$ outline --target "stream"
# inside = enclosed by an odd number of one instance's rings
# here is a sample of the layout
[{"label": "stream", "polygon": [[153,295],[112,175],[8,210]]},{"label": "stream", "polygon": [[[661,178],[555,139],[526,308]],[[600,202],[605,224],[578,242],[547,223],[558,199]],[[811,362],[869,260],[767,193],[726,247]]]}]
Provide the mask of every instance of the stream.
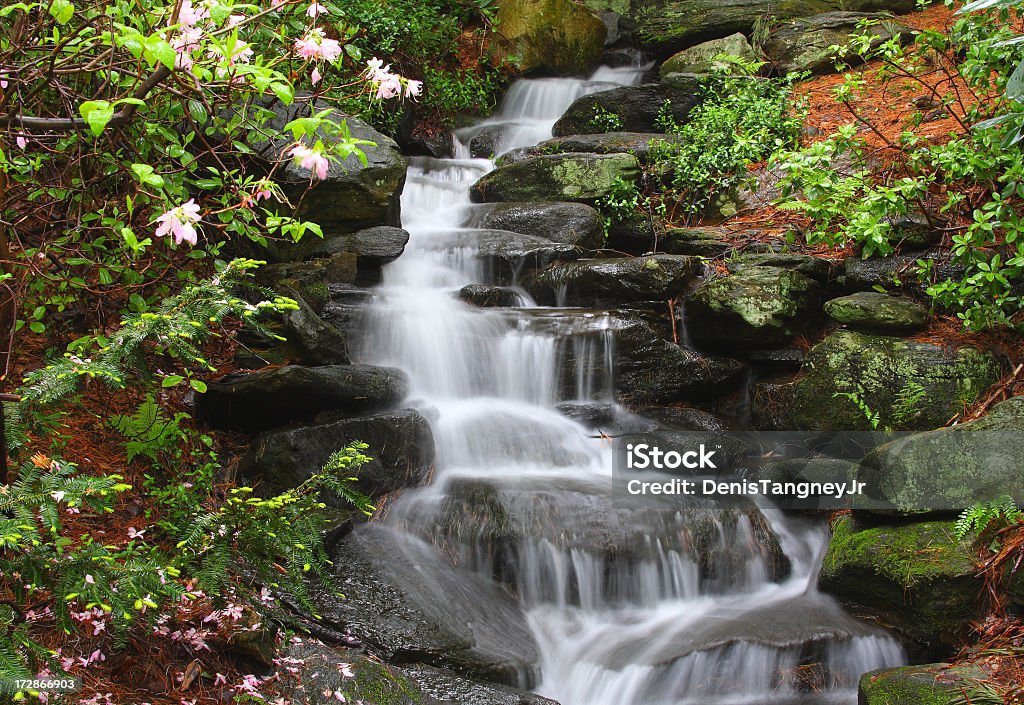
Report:
[{"label": "stream", "polygon": [[[788,516],[766,504],[743,510],[667,503],[629,506],[611,496],[611,442],[563,413],[575,405],[614,405],[614,317],[600,310],[538,307],[523,288],[516,288],[518,307],[480,309],[458,300],[460,287],[494,281],[476,247],[481,206],[470,203],[470,185],[494,167],[491,160],[469,158],[468,141],[485,129],[500,129],[497,154],[548,139],[553,123],[575,99],[589,92],[640,82],[643,67],[600,69],[590,80],[540,79],[517,81],[496,116],[457,133],[455,159],[413,158],[402,198],[403,225],[412,235],[402,257],[387,266],[367,312],[359,361],[404,369],[412,383],[408,404],[429,418],[436,445],[436,471],[430,486],[403,493],[376,528],[428,547],[452,563],[509,587],[525,612],[540,655],[531,678],[524,674],[523,684],[563,705],[855,702],[858,678],[866,671],[900,665],[904,658],[898,640],[851,617],[830,597],[816,591],[817,575],[829,537],[824,523]],[[437,602],[450,597],[438,587]]]}]

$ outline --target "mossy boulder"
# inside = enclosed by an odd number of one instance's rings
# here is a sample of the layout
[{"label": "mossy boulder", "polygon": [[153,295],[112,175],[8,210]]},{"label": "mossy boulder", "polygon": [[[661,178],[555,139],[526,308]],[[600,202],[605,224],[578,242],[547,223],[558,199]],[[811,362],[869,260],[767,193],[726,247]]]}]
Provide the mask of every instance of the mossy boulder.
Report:
[{"label": "mossy boulder", "polygon": [[707,41],[679,52],[668,59],[662,64],[659,70],[661,76],[676,73],[689,73],[696,74],[709,73],[716,70],[728,68],[729,63],[715,58],[722,54],[753,61],[757,58],[753,49],[746,37],[738,32],[727,37]]},{"label": "mossy boulder", "polygon": [[976,570],[970,543],[955,538],[953,521],[933,521],[895,526],[859,527],[852,517],[846,515],[833,524],[833,534],[822,567],[819,579],[821,589],[838,597],[856,612],[868,615],[899,632],[915,643],[921,652],[939,654],[953,647],[970,630],[969,621],[979,615],[981,582],[975,575]]},{"label": "mossy boulder", "polygon": [[544,141],[535,146],[513,151],[502,156],[496,163],[500,166],[540,154],[576,152],[599,154],[626,153],[634,155],[643,164],[649,163],[653,149],[660,145],[679,142],[681,138],[676,135],[659,134],[648,132],[608,132],[557,137]]},{"label": "mossy boulder", "polygon": [[661,58],[666,58],[679,51],[703,41],[723,37],[738,32],[750,35],[758,20],[770,15],[777,20],[801,18],[838,10],[857,11],[883,10],[897,13],[912,12],[916,5],[915,0],[634,0],[628,16],[637,24],[634,35],[643,49]]},{"label": "mossy boulder", "polygon": [[[853,36],[862,33],[858,26],[863,22],[871,23],[866,29],[873,37],[870,47],[874,48],[895,37],[910,38],[911,30],[885,14],[840,11],[824,13],[811,17],[792,20],[782,24],[770,36],[764,47],[765,54],[771,59],[777,71],[783,73],[809,71],[818,75],[836,71],[836,57],[833,46],[846,47]],[[854,57],[846,56],[847,61]]]},{"label": "mossy boulder", "polygon": [[727,277],[717,277],[704,283],[686,302],[686,321],[691,337],[700,344],[715,347],[740,346],[750,348],[765,348],[784,344],[814,321],[820,309],[820,287],[816,282],[800,273],[778,267],[745,267]]},{"label": "mossy boulder", "polygon": [[599,62],[607,33],[606,25],[588,10],[568,0],[499,0],[497,17],[498,39],[495,44],[498,61],[513,61],[517,69],[523,72],[544,72],[560,74],[584,74]]},{"label": "mossy boulder", "polygon": [[472,188],[471,197],[477,202],[528,201],[566,201],[592,204],[598,199],[610,193],[617,179],[633,181],[639,177],[640,169],[636,157],[628,154],[599,155],[578,153],[536,156],[511,165],[500,167],[482,177]]},{"label": "mossy boulder", "polygon": [[614,306],[637,301],[667,300],[679,295],[701,268],[699,258],[679,255],[654,255],[643,257],[579,260],[554,267],[538,275],[538,282],[554,292],[558,305],[585,306]]},{"label": "mossy boulder", "polygon": [[805,375],[797,381],[789,420],[793,430],[873,430],[868,414],[877,414],[877,429],[927,430],[941,426],[999,378],[1000,366],[992,354],[970,347],[952,348],[894,337],[840,330],[831,334],[811,349],[806,358]]},{"label": "mossy boulder", "polygon": [[[622,131],[648,133],[661,133],[665,130],[656,123],[664,105],[667,100],[673,120],[681,124],[687,121],[691,110],[702,102],[701,79],[697,75],[673,74],[672,81],[617,88],[583,96],[574,101],[553,127],[552,134],[556,137]],[[618,118],[619,126],[608,130],[607,122],[601,118],[609,114]]]},{"label": "mossy boulder", "polygon": [[896,297],[873,291],[857,293],[833,299],[824,304],[824,312],[834,320],[854,328],[872,331],[911,332],[923,329],[926,325],[928,312],[926,307],[910,298]]},{"label": "mossy boulder", "polygon": [[832,275],[833,265],[829,260],[809,255],[781,252],[747,252],[728,261],[729,270],[735,272],[745,267],[755,266],[766,267],[777,267],[798,272],[824,285]]},{"label": "mossy boulder", "polygon": [[963,694],[970,686],[980,680],[988,680],[988,676],[978,668],[970,665],[953,665],[946,663],[936,663],[879,670],[864,674],[859,682],[858,705],[955,705],[964,702]]},{"label": "mossy boulder", "polygon": [[1016,397],[996,406],[983,418],[954,426],[899,438],[875,449],[862,460],[858,472],[858,479],[867,484],[871,498],[902,513],[921,513],[937,511],[959,512],[980,501],[987,501],[1009,493],[1019,504],[1024,503],[1024,452],[1019,441],[1024,431],[1024,397]]},{"label": "mossy boulder", "polygon": [[[295,637],[287,648],[285,655],[298,669],[294,672],[283,668],[280,684],[289,701],[309,705],[335,705],[340,702],[361,702],[370,705],[437,705],[437,700],[424,694],[417,683],[399,669],[371,658],[365,654],[343,647],[331,647],[308,637]],[[337,693],[342,695],[345,700],[338,700]]]}]

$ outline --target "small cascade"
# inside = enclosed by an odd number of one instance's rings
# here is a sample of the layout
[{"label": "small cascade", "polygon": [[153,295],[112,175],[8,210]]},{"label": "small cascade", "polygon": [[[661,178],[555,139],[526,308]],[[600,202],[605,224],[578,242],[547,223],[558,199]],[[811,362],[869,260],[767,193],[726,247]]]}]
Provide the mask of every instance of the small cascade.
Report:
[{"label": "small cascade", "polygon": [[[430,486],[402,494],[381,526],[479,576],[506,585],[519,599],[540,651],[538,692],[565,705],[612,705],[854,702],[857,678],[866,671],[900,664],[903,657],[898,642],[875,628],[857,622],[814,586],[828,534],[822,525],[789,518],[767,505],[733,508],[650,499],[634,504],[611,494],[611,450],[607,440],[560,412],[567,405],[614,404],[615,318],[607,312],[567,308],[537,308],[524,292],[519,308],[480,309],[464,304],[456,295],[465,285],[493,283],[480,255],[479,206],[470,205],[469,187],[492,167],[491,161],[468,158],[470,141],[488,128],[499,131],[497,154],[544,140],[559,116],[578,96],[639,80],[644,67],[599,70],[590,80],[546,79],[517,81],[496,116],[458,133],[457,159],[413,159],[402,200],[403,221],[412,236],[403,256],[387,266],[366,314],[360,361],[402,368],[410,377],[410,404],[430,419],[437,453],[435,478]],[[439,588],[436,601],[446,604],[451,596]]]}]

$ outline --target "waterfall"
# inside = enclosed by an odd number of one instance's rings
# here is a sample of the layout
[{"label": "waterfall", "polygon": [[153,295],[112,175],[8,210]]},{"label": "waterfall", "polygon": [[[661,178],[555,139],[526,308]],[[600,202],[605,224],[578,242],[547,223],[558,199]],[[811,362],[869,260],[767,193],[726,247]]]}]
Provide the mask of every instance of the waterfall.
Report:
[{"label": "waterfall", "polygon": [[470,283],[488,283],[474,247],[469,187],[494,165],[488,160],[468,158],[468,142],[485,129],[500,130],[497,154],[549,138],[552,125],[577,96],[639,81],[643,68],[602,69],[589,80],[547,79],[517,81],[495,117],[458,133],[456,159],[416,158],[411,163],[402,203],[404,226],[412,235],[403,256],[386,267],[367,314],[359,361],[399,367],[411,377],[410,404],[431,420],[437,452],[436,473],[431,486],[404,493],[392,506],[384,526],[422,538],[454,563],[506,584],[519,599],[540,649],[538,692],[565,705],[622,705],[795,702],[854,703],[860,673],[902,663],[902,649],[893,638],[846,615],[836,602],[814,587],[828,533],[819,523],[795,519],[765,505],[728,510],[709,505],[627,505],[611,495],[611,449],[606,441],[558,411],[566,404],[613,403],[614,344],[608,312],[524,305],[518,308],[477,309],[458,300],[457,290]]}]

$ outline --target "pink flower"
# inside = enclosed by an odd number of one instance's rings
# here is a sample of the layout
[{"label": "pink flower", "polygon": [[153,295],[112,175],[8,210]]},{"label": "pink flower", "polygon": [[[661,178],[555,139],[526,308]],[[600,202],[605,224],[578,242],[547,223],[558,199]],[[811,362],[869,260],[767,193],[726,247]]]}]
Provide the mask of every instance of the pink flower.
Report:
[{"label": "pink flower", "polygon": [[295,51],[304,59],[316,60],[321,59],[333,63],[341,54],[341,47],[338,41],[326,38],[325,31],[319,28],[310,29],[302,38],[296,40],[294,46]]},{"label": "pink flower", "polygon": [[182,0],[182,4],[178,16],[178,23],[190,28],[201,21],[209,17],[209,11],[206,7],[195,8],[190,0]]},{"label": "pink flower", "polygon": [[376,96],[378,99],[385,100],[401,95],[402,91],[402,86],[400,78],[397,75],[389,74],[377,84],[377,92]]},{"label": "pink flower", "polygon": [[0,89],[6,89],[9,85],[7,80],[0,79]]},{"label": "pink flower", "polygon": [[320,153],[301,144],[297,144],[288,152],[293,159],[298,162],[300,167],[311,171],[320,180],[326,179],[329,165],[327,159]]},{"label": "pink flower", "polygon": [[405,97],[415,97],[421,94],[423,85],[421,81],[411,79],[406,81],[405,92]]},{"label": "pink flower", "polygon": [[316,18],[319,14],[326,13],[327,11],[326,7],[320,4],[315,0],[310,4],[310,5],[306,12],[306,15],[311,18]]},{"label": "pink flower", "polygon": [[57,502],[61,502],[65,495],[65,491],[57,491],[52,493],[51,492],[51,497]]},{"label": "pink flower", "polygon": [[129,539],[142,539],[147,530],[137,530],[133,527],[128,527],[127,532]]},{"label": "pink flower", "polygon": [[338,663],[337,667],[339,671],[344,678],[354,678],[355,676],[351,664],[345,663]]},{"label": "pink flower", "polygon": [[95,580],[91,574],[86,574],[85,577],[85,583],[90,584],[95,584]]},{"label": "pink flower", "polygon": [[158,238],[171,232],[177,245],[184,241],[193,245],[197,245],[197,235],[193,224],[200,221],[199,206],[194,203],[194,199],[190,199],[187,202],[164,213],[155,220],[160,223],[155,233]]},{"label": "pink flower", "polygon": [[317,84],[321,80],[322,76],[319,71],[318,67],[314,66],[313,70],[311,74],[311,81],[313,85]]},{"label": "pink flower", "polygon": [[202,30],[197,27],[189,27],[183,29],[172,37],[170,43],[177,53],[175,64],[177,69],[187,70],[192,67],[193,61],[190,52],[198,48],[202,35]]}]

